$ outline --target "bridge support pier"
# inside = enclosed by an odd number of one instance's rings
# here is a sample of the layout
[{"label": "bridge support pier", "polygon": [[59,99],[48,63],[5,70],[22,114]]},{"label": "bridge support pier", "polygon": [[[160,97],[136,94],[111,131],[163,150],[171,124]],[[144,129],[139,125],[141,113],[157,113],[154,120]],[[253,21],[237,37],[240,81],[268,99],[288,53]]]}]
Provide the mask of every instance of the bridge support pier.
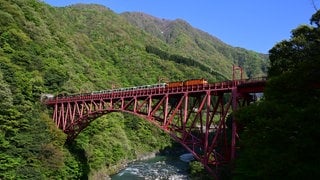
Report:
[{"label": "bridge support pier", "polygon": [[236,88],[233,88],[232,91],[232,108],[233,112],[232,121],[232,127],[231,144],[231,151],[230,158],[231,156],[231,161],[234,161],[235,157],[236,149],[236,142],[238,137],[237,130],[237,121],[235,115],[235,110],[236,112],[238,105],[237,107],[238,101],[238,93]]}]

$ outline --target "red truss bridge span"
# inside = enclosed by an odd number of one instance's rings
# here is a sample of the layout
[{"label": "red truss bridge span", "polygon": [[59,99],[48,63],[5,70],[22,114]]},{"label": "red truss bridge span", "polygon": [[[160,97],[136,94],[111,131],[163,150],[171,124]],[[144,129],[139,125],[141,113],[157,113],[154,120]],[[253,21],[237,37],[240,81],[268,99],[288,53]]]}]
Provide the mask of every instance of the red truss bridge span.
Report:
[{"label": "red truss bridge span", "polygon": [[62,129],[68,136],[68,140],[72,140],[95,119],[108,113],[117,112],[123,112],[132,114],[141,117],[150,122],[167,133],[176,141],[180,143],[200,161],[209,172],[214,172],[219,165],[230,162],[235,158],[236,152],[236,143],[238,138],[236,119],[229,114],[242,106],[249,105],[252,101],[256,100],[254,93],[258,93],[263,92],[267,78],[255,78],[257,79],[237,80],[214,83],[206,83],[175,86],[144,86],[144,88],[131,88],[119,89],[111,91],[103,91],[65,96],[51,97],[47,97],[43,102],[49,107],[53,109],[53,120],[58,128]]}]

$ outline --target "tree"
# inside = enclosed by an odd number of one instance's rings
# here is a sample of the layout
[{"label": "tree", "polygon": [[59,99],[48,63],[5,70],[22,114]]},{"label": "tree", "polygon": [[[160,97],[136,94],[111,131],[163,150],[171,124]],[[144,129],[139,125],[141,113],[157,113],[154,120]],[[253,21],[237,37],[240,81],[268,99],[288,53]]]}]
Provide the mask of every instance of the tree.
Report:
[{"label": "tree", "polygon": [[311,19],[311,25],[314,24],[317,26],[311,26],[303,25],[297,28],[292,31],[292,35],[290,40],[285,40],[277,44],[269,51],[270,55],[270,63],[269,76],[276,76],[286,72],[290,72],[295,69],[305,61],[307,61],[312,57],[319,55],[320,51],[320,30],[319,26],[320,18],[320,11],[319,11],[313,15]]},{"label": "tree", "polygon": [[270,57],[271,65],[269,71],[269,78],[265,92],[265,100],[239,111],[237,115],[241,125],[245,127],[243,132],[240,133],[241,139],[241,149],[236,164],[235,179],[270,179],[274,178],[279,179],[313,179],[320,176],[318,169],[320,160],[318,153],[320,145],[319,141],[320,135],[320,114],[319,110],[320,102],[320,94],[319,90],[320,80],[320,28],[319,30],[320,10],[311,17],[311,24],[316,24],[316,26],[301,26],[293,30],[291,39],[283,41],[273,47],[270,51]]}]

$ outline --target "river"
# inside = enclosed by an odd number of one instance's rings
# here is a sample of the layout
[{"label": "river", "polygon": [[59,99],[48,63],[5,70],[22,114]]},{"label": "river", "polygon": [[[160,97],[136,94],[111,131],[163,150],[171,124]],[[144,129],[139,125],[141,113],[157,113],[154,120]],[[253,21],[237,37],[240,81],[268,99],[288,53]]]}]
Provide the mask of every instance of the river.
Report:
[{"label": "river", "polygon": [[171,155],[168,154],[164,155],[158,155],[150,159],[145,160],[141,160],[130,163],[122,170],[119,173],[112,176],[111,177],[112,180],[140,180],[144,179],[149,180],[164,180],[162,179],[171,180],[184,180],[189,179],[188,172],[189,167],[188,162],[192,159],[192,155],[188,153],[181,154],[180,156],[175,153]]}]

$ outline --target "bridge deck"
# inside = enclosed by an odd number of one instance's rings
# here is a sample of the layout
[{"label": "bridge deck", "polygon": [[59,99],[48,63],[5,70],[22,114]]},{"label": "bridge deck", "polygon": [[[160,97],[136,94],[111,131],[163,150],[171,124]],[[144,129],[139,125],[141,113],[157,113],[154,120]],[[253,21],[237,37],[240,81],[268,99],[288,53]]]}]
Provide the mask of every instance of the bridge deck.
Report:
[{"label": "bridge deck", "polygon": [[259,79],[241,80],[227,81],[215,83],[206,84],[202,85],[182,86],[178,87],[163,87],[140,89],[136,90],[134,89],[122,91],[113,91],[106,93],[101,93],[97,94],[91,93],[73,94],[59,97],[59,96],[46,99],[45,104],[49,106],[58,103],[77,101],[98,100],[102,98],[112,99],[119,98],[140,97],[147,96],[153,96],[167,94],[172,94],[195,93],[199,93],[204,92],[209,90],[213,93],[217,93],[222,92],[220,93],[231,92],[235,87],[239,93],[258,93],[263,92],[266,82],[266,78],[257,78]]},{"label": "bridge deck", "polygon": [[136,115],[145,119],[166,132],[176,141],[180,143],[200,161],[209,172],[213,172],[218,165],[227,163],[234,159],[236,149],[237,131],[237,127],[236,120],[232,120],[232,125],[227,123],[227,116],[241,104],[250,104],[253,98],[250,93],[258,93],[263,92],[267,78],[259,78],[257,79],[228,81],[222,82],[196,85],[173,87],[155,87],[136,89],[138,88],[131,88],[111,90],[96,91],[89,93],[75,94],[64,96],[49,96],[44,101],[45,104],[53,109],[53,120],[56,124],[58,128],[62,129],[68,136],[68,140],[72,140],[85,128],[94,120],[105,114],[116,111],[130,113]]}]

